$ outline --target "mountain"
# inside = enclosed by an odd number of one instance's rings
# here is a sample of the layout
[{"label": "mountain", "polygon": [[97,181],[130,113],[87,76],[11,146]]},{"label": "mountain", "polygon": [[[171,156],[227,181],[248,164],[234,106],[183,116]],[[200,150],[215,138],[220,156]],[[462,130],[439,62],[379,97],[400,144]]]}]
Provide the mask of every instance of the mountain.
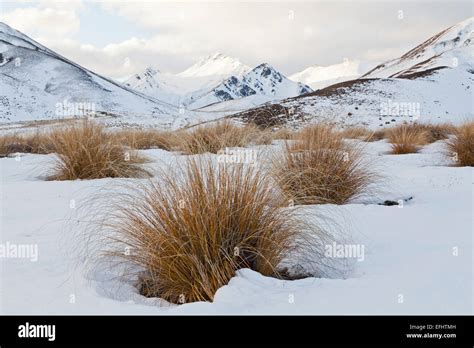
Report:
[{"label": "mountain", "polygon": [[2,87],[0,93],[0,122],[20,121],[42,119],[53,119],[90,114],[141,119],[144,115],[168,125],[173,119],[172,115],[176,115],[180,112],[175,106],[158,100],[130,88],[124,85],[95,73],[65,58],[5,24],[0,22],[0,82]]},{"label": "mountain", "polygon": [[237,59],[226,56],[220,53],[215,53],[204,58],[179,74],[162,73],[157,69],[150,67],[146,68],[143,72],[136,74],[125,81],[126,85],[134,89],[161,100],[164,100],[173,104],[186,106],[206,94],[215,87],[227,79],[232,76],[241,76],[250,69]]},{"label": "mountain", "polygon": [[290,76],[289,79],[309,85],[314,90],[319,89],[341,82],[356,79],[374,66],[374,64],[357,60],[346,60],[344,62],[328,66],[312,66]]},{"label": "mountain", "polygon": [[290,123],[297,127],[306,121],[325,120],[343,125],[364,125],[374,128],[417,120],[427,122],[456,122],[474,118],[472,105],[474,80],[474,16],[435,35],[400,57],[381,64],[357,79],[336,84],[299,97],[290,98],[235,114],[234,117],[266,124]]},{"label": "mountain", "polygon": [[152,67],[147,67],[143,72],[135,74],[124,82],[125,85],[135,90],[160,100],[166,101],[174,105],[180,105],[182,102],[182,95],[180,91],[179,86],[170,81],[169,80],[168,75],[161,73],[159,70]]},{"label": "mountain", "polygon": [[435,35],[398,58],[379,65],[361,77],[366,78],[406,78],[415,77],[433,70],[447,68],[455,68],[458,64],[463,65],[467,64],[472,66],[472,56],[474,17],[471,17],[455,25],[450,27]]},{"label": "mountain", "polygon": [[190,108],[195,109],[201,108],[211,104],[253,96],[260,96],[261,102],[295,96],[311,92],[312,90],[309,86],[296,82],[290,80],[267,63],[263,63],[243,75],[242,77],[232,76],[190,105]]}]

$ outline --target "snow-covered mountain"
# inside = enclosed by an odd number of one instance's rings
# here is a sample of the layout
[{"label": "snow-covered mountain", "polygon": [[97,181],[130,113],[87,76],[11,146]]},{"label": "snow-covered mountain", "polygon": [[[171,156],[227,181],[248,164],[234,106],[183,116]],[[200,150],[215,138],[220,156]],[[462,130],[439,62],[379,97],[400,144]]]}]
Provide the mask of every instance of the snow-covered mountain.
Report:
[{"label": "snow-covered mountain", "polygon": [[130,87],[153,97],[178,105],[182,105],[186,106],[202,96],[231,76],[240,76],[251,69],[243,64],[237,59],[229,57],[220,53],[215,53],[204,58],[179,74],[163,73],[156,68],[150,67],[126,80],[125,84]]},{"label": "snow-covered mountain", "polygon": [[380,64],[361,77],[366,78],[390,78],[394,77],[403,78],[410,78],[436,69],[451,68],[457,68],[458,65],[472,65],[473,46],[474,36],[473,32],[474,28],[474,16],[450,27],[435,35],[403,55],[399,58]]},{"label": "snow-covered mountain", "polygon": [[266,63],[263,63],[243,75],[242,77],[232,76],[190,105],[191,109],[196,109],[224,101],[239,99],[251,96],[259,96],[262,103],[268,101],[301,95],[313,91],[310,87],[301,83],[291,81],[275,69]]},{"label": "snow-covered mountain", "polygon": [[174,105],[180,105],[182,101],[182,97],[180,94],[177,86],[169,82],[166,75],[162,73],[157,69],[148,66],[143,72],[134,75],[124,82],[125,85],[154,98],[165,101]]},{"label": "snow-covered mountain", "polygon": [[[301,83],[292,81],[269,65],[264,63],[252,69],[242,63],[237,59],[226,56],[221,53],[217,53],[206,57],[182,72],[177,74],[165,74],[156,69],[149,67],[143,72],[133,76],[124,83],[128,86],[153,97],[178,105],[182,105],[191,110],[203,108],[216,103],[245,98],[249,96],[253,96],[251,105],[256,105],[273,100],[277,100],[312,92],[311,88]],[[242,110],[248,108],[249,102],[243,101],[240,106],[235,102],[233,106]]]},{"label": "snow-covered mountain", "polygon": [[357,60],[345,60],[344,62],[327,66],[312,66],[305,69],[290,76],[289,79],[309,85],[314,90],[320,89],[341,82],[355,79],[374,67],[374,64]]},{"label": "snow-covered mountain", "polygon": [[258,122],[269,124],[294,122],[295,126],[300,126],[303,121],[324,120],[331,121],[344,125],[354,125],[361,124],[376,128],[407,121],[444,122],[456,122],[474,118],[473,104],[474,68],[474,16],[435,35],[400,57],[382,64],[357,79],[336,84],[303,96],[285,99],[280,102],[254,108],[234,116],[248,120],[259,118]]},{"label": "snow-covered mountain", "polygon": [[172,115],[178,114],[179,110],[173,105],[163,102],[127,87],[113,80],[99,75],[71,61],[47,48],[25,35],[0,22],[0,122],[61,118],[85,114],[100,114],[132,118],[147,115],[151,118],[161,119],[164,123],[171,122]]}]

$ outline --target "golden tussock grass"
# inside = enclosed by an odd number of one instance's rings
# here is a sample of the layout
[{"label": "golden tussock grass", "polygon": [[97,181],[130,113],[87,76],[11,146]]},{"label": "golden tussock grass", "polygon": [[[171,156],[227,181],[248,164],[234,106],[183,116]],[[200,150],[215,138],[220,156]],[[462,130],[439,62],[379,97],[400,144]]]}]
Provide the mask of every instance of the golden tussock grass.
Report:
[{"label": "golden tussock grass", "polygon": [[67,127],[55,130],[51,137],[52,144],[57,155],[57,159],[53,173],[48,179],[55,180],[94,179],[109,177],[113,178],[118,177],[140,177],[147,176],[147,172],[139,164],[144,162],[144,159],[138,156],[134,151],[125,149],[115,138],[105,131],[103,126],[95,124],[89,121],[84,121],[79,124],[72,125]]},{"label": "golden tussock grass", "polygon": [[350,139],[355,139],[364,140],[370,137],[373,133],[372,131],[367,128],[366,128],[359,126],[353,126],[355,127],[350,127],[345,129],[341,131],[341,135],[345,138]]},{"label": "golden tussock grass", "polygon": [[366,142],[370,142],[379,141],[387,137],[387,129],[379,129],[374,131],[363,127],[358,126],[356,127],[350,127],[342,131],[342,136],[347,139],[356,139],[361,140]]},{"label": "golden tussock grass", "polygon": [[170,131],[164,131],[152,129],[125,129],[114,132],[113,134],[117,139],[118,142],[134,149],[148,149],[157,148],[169,151],[176,150],[180,141],[178,133]]},{"label": "golden tussock grass", "polygon": [[[358,126],[346,128],[342,132],[344,138],[353,139],[357,139],[370,142],[377,141],[387,138],[389,141],[394,140],[400,141],[401,147],[410,148],[402,144],[408,143],[417,136],[422,137],[417,141],[422,143],[414,145],[421,145],[435,142],[435,141],[447,139],[449,135],[454,133],[455,129],[453,125],[446,123],[439,124],[421,123],[412,123],[410,124],[404,124],[390,128],[384,128],[373,131],[367,128]],[[409,150],[413,151],[413,147]]]},{"label": "golden tussock grass", "polygon": [[456,160],[456,166],[474,166],[474,121],[468,121],[457,127],[454,132],[454,136],[447,141],[447,146],[448,150],[447,155]]},{"label": "golden tussock grass", "polygon": [[276,140],[290,140],[294,138],[296,132],[290,129],[286,128],[280,128],[275,130],[274,130],[272,134],[273,134],[273,139]]},{"label": "golden tussock grass", "polygon": [[346,143],[341,133],[333,130],[332,126],[324,124],[318,124],[302,129],[294,142],[286,142],[283,150],[283,154],[274,156],[272,173],[275,180],[282,190],[290,197],[294,197],[295,204],[323,204],[327,203],[344,204],[367,193],[369,187],[377,178],[371,170],[368,162],[364,159],[361,143]]},{"label": "golden tussock grass", "polygon": [[0,157],[4,157],[16,153],[25,153],[46,154],[54,152],[54,147],[52,143],[52,132],[44,132],[36,131],[35,133],[29,134],[30,133],[22,134],[8,134],[0,135]]},{"label": "golden tussock grass", "polygon": [[414,153],[418,152],[422,145],[428,144],[428,135],[426,130],[422,127],[417,126],[409,124],[403,124],[389,129],[387,132],[388,141],[391,143],[391,154],[403,154]]},{"label": "golden tussock grass", "polygon": [[420,132],[424,132],[425,139],[426,143],[432,143],[436,141],[448,139],[449,135],[454,134],[456,129],[453,125],[446,123],[439,124],[421,123],[413,123],[408,126],[416,129]]},{"label": "golden tussock grass", "polygon": [[238,126],[227,120],[207,125],[203,125],[195,127],[187,131],[181,131],[180,133],[181,142],[179,146],[183,153],[188,154],[216,153],[220,150],[230,147],[244,147],[253,142],[258,141],[259,131],[256,126],[250,125]]},{"label": "golden tussock grass", "polygon": [[[138,286],[141,294],[150,297],[159,297],[173,303],[201,301],[212,301],[217,289],[228,283],[238,269],[249,268],[267,276],[280,278],[285,277],[284,271],[279,269],[280,262],[292,253],[313,245],[306,235],[306,221],[303,225],[295,209],[283,208],[287,202],[284,196],[275,192],[264,175],[254,168],[240,165],[226,166],[214,163],[209,159],[189,158],[187,162],[173,171],[164,173],[133,190],[113,208],[113,218],[106,220],[112,222],[108,226],[114,233],[108,234],[116,246],[116,252],[106,252],[107,256],[115,256],[138,269]],[[312,238],[323,237],[323,232],[312,228]],[[313,257],[322,256],[313,251]],[[124,253],[125,248],[131,252]]]}]

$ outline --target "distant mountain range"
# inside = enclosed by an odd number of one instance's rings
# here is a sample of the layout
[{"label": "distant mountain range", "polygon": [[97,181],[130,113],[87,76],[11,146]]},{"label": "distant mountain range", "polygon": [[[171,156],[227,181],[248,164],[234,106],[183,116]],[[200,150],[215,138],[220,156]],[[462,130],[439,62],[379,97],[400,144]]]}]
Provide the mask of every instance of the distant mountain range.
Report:
[{"label": "distant mountain range", "polygon": [[121,83],[91,71],[47,48],[6,24],[0,23],[0,123],[69,117],[83,113],[102,116],[114,124],[150,124],[164,128],[176,128],[233,114],[237,118],[264,123],[294,123],[297,127],[302,121],[327,120],[343,124],[362,124],[375,127],[417,119],[448,121],[463,118],[473,118],[472,91],[474,79],[473,34],[474,19],[470,18],[435,35],[400,57],[375,66],[359,61],[347,61],[327,67],[314,66],[287,77],[266,62],[252,68],[233,58],[218,53],[205,57],[179,74],[162,73],[157,68],[149,67]]},{"label": "distant mountain range", "polygon": [[312,92],[310,87],[301,83],[290,80],[268,64],[264,63],[252,69],[242,63],[238,60],[219,53],[204,58],[180,74],[162,74],[156,69],[149,67],[125,81],[125,85],[161,100],[165,100],[186,106],[190,110],[199,109],[216,103],[253,96],[259,96],[259,102],[276,100]]},{"label": "distant mountain range", "polygon": [[381,64],[356,79],[335,84],[305,95],[290,98],[274,103],[270,103],[238,113],[235,117],[267,124],[289,123],[298,126],[304,121],[324,120],[343,125],[365,125],[373,128],[417,120],[427,122],[456,122],[474,118],[473,103],[474,69],[474,16],[438,33],[400,57]]}]

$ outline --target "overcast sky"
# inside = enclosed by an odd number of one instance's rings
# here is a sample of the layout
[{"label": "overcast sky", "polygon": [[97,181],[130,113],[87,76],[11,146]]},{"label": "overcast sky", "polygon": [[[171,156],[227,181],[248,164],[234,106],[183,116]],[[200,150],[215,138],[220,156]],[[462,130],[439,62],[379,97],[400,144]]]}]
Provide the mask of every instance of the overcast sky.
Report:
[{"label": "overcast sky", "polygon": [[148,66],[153,66],[165,72],[180,72],[203,56],[217,52],[239,58],[241,62],[253,67],[265,61],[288,75],[313,65],[329,65],[339,63],[346,59],[379,62],[394,58],[438,32],[473,15],[472,2],[451,0],[437,1],[245,1],[230,1],[226,0],[206,2],[196,1],[94,1],[54,0],[32,1],[23,0],[7,1],[1,0],[0,20],[21,31],[48,47],[92,70],[118,79],[137,72]]}]

